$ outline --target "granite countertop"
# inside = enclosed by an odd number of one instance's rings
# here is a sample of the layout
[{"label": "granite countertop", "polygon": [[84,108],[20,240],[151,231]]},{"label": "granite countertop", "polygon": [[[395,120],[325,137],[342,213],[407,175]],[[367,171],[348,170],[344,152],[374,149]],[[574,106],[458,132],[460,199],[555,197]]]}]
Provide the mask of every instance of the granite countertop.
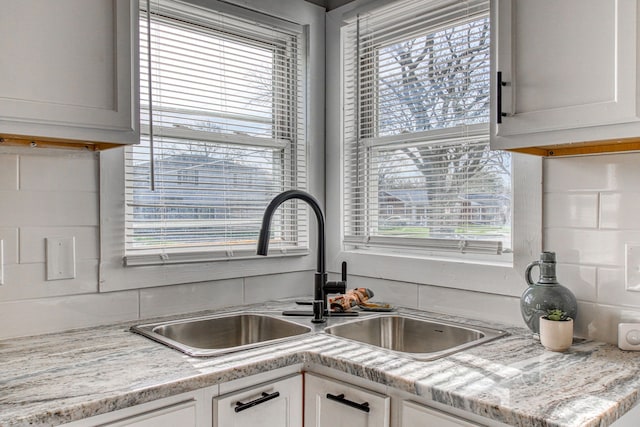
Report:
[{"label": "granite countertop", "polygon": [[[414,310],[400,309],[405,312],[508,330],[509,336],[432,361],[419,361],[318,332],[280,344],[209,358],[190,357],[127,330],[134,323],[127,323],[0,341],[0,426],[56,425],[298,363],[318,364],[515,426],[607,426],[628,411],[640,398],[640,358],[634,352],[624,352],[609,344],[585,341],[575,343],[567,353],[556,353],[545,350],[527,330]],[[291,308],[292,302],[236,307],[227,311],[261,311]]]}]

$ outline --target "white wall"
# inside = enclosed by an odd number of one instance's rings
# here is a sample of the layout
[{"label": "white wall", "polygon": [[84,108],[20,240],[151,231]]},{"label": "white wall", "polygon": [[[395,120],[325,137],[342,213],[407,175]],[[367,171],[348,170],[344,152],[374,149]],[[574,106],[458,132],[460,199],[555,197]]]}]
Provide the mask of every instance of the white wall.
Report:
[{"label": "white wall", "polygon": [[616,342],[618,321],[640,321],[640,293],[626,290],[625,281],[625,243],[640,243],[640,223],[638,213],[640,206],[640,153],[622,154],[552,159],[545,160],[544,211],[544,230],[543,239],[545,249],[557,251],[559,281],[572,289],[580,302],[578,321],[584,335],[611,342]]}]

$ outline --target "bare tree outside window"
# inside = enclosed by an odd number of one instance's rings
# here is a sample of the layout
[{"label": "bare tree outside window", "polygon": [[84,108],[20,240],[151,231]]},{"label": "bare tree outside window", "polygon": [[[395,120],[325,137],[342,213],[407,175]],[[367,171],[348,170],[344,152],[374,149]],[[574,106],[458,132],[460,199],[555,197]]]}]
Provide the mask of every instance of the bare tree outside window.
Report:
[{"label": "bare tree outside window", "polygon": [[491,239],[500,238],[510,245],[510,154],[489,150],[488,133],[490,93],[489,84],[489,65],[490,32],[488,15],[484,14],[474,18],[382,43],[368,42],[365,34],[360,41],[360,140],[370,141],[364,157],[369,163],[369,194],[376,194],[369,200],[369,229],[380,235],[423,238],[438,238]]}]

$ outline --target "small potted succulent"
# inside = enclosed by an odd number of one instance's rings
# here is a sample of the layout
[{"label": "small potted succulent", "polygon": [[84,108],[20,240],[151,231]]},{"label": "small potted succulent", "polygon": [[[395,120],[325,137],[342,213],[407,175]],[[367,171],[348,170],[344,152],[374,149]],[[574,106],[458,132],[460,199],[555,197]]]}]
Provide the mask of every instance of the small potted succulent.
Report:
[{"label": "small potted succulent", "polygon": [[573,338],[573,319],[567,316],[566,312],[559,309],[553,309],[547,311],[546,315],[540,317],[540,341],[545,348],[552,351],[562,352],[567,350],[571,346]]}]

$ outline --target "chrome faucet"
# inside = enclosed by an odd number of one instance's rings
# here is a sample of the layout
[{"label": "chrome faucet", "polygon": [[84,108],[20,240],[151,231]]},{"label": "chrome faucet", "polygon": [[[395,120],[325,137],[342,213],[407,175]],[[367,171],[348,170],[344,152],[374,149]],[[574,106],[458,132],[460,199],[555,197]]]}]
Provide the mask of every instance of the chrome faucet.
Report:
[{"label": "chrome faucet", "polygon": [[268,251],[271,219],[276,209],[284,202],[291,199],[299,199],[307,203],[313,210],[316,216],[318,229],[317,264],[317,270],[314,276],[314,299],[312,303],[313,309],[313,323],[323,323],[327,320],[323,316],[328,312],[328,308],[326,298],[327,293],[342,293],[346,292],[346,279],[343,272],[343,281],[335,282],[328,282],[325,263],[325,241],[324,216],[319,204],[315,198],[308,193],[300,190],[290,190],[279,194],[271,201],[264,212],[263,219],[258,241],[257,254],[266,256]]}]

